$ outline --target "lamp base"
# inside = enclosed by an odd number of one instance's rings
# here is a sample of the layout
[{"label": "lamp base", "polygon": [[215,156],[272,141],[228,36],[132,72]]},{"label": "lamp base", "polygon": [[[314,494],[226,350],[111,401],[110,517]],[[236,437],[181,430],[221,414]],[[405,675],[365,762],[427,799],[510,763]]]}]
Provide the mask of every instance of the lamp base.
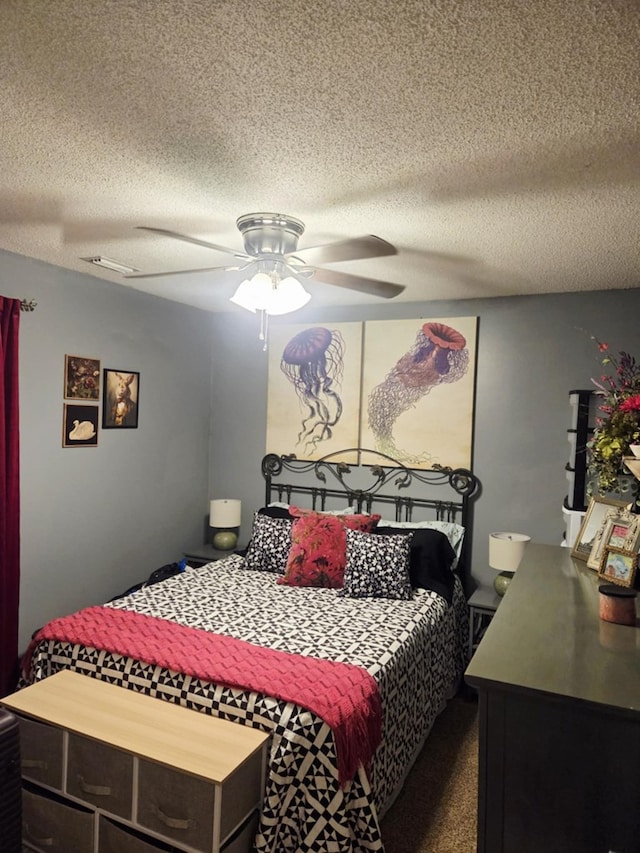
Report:
[{"label": "lamp base", "polygon": [[214,534],[212,542],[214,548],[218,550],[231,550],[235,548],[237,544],[238,538],[236,533],[232,531],[220,530]]},{"label": "lamp base", "polygon": [[493,586],[496,593],[500,596],[504,596],[515,573],[502,571],[494,578]]}]

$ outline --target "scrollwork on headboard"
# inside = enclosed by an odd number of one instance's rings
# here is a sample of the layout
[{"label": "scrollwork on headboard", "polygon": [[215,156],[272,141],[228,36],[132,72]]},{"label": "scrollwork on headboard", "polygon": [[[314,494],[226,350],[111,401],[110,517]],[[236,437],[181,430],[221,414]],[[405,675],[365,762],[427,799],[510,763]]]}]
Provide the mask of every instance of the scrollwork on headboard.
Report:
[{"label": "scrollwork on headboard", "polygon": [[[332,453],[313,461],[297,459],[294,454],[285,455],[267,454],[262,461],[262,473],[266,483],[265,502],[280,501],[288,503],[300,503],[303,496],[310,500],[311,508],[321,511],[327,508],[329,501],[340,501],[355,506],[357,512],[377,512],[388,517],[391,506],[396,521],[418,521],[417,515],[428,514],[431,519],[458,523],[466,528],[465,551],[468,555],[471,520],[471,500],[479,492],[479,481],[471,471],[461,468],[435,467],[427,470],[411,468],[383,453],[363,448],[351,448]],[[351,464],[340,460],[353,452],[370,460],[364,464]],[[438,490],[448,486],[447,496]],[[463,575],[467,566],[460,566]]]},{"label": "scrollwork on headboard", "polygon": [[[478,480],[470,470],[437,466],[429,470],[411,468],[383,453],[363,448],[350,448],[329,454],[317,460],[312,461],[298,460],[294,454],[283,455],[267,454],[262,461],[262,472],[266,482],[266,499],[272,501],[275,489],[281,499],[284,495],[294,493],[309,494],[322,502],[320,509],[324,508],[326,498],[330,496],[340,497],[347,496],[361,509],[369,510],[374,501],[386,499],[407,509],[425,502],[429,507],[435,501],[399,495],[382,495],[381,490],[389,484],[399,489],[407,489],[419,483],[429,487],[447,484],[460,498],[454,502],[438,500],[434,503],[445,505],[452,504],[452,511],[461,512],[465,501],[472,497],[478,488]],[[381,461],[373,464],[355,465],[341,461],[337,458],[353,452],[377,456]],[[372,480],[368,485],[355,485],[349,478],[356,473],[368,472]],[[298,478],[310,473],[325,486],[301,486]],[[296,475],[297,482],[293,484],[274,482],[285,472]]]}]

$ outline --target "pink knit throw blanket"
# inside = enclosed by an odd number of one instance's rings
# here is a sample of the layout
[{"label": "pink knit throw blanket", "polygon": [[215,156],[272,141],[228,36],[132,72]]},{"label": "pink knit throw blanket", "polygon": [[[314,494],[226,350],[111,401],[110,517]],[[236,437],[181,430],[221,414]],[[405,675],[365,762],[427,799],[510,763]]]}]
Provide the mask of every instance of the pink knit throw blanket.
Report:
[{"label": "pink knit throw blanket", "polygon": [[170,621],[124,610],[95,606],[49,622],[34,637],[23,663],[27,671],[35,644],[42,640],[53,640],[80,644],[137,659],[214,683],[268,695],[306,708],[324,720],[333,730],[338,761],[339,781],[342,786],[354,776],[360,763],[367,767],[381,739],[382,721],[381,700],[376,682],[365,669],[358,666],[277,651],[234,638],[180,625]]}]

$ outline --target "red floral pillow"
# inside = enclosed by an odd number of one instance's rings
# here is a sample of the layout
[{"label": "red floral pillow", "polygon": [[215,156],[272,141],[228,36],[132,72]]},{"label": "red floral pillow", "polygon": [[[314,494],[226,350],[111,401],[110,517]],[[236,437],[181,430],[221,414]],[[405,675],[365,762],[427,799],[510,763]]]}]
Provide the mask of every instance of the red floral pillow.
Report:
[{"label": "red floral pillow", "polygon": [[366,532],[372,532],[380,519],[380,515],[334,515],[291,509],[292,515],[299,515],[293,524],[291,534],[292,543],[284,576],[278,579],[276,583],[288,585],[341,588],[343,584],[346,561],[346,528]]}]

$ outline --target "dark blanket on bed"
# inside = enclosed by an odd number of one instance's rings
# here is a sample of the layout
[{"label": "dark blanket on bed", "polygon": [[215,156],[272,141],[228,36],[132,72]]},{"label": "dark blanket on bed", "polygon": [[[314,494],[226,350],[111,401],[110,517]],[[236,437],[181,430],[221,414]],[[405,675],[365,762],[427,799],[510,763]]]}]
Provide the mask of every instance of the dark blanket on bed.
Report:
[{"label": "dark blanket on bed", "polygon": [[363,667],[274,650],[227,636],[184,626],[170,621],[130,611],[95,606],[51,621],[35,635],[23,665],[28,670],[32,648],[41,640],[53,640],[79,644],[134,658],[215,683],[272,696],[308,709],[324,720],[334,732],[341,785],[353,778],[360,764],[368,765],[381,739],[382,715],[380,696],[376,682]]}]

